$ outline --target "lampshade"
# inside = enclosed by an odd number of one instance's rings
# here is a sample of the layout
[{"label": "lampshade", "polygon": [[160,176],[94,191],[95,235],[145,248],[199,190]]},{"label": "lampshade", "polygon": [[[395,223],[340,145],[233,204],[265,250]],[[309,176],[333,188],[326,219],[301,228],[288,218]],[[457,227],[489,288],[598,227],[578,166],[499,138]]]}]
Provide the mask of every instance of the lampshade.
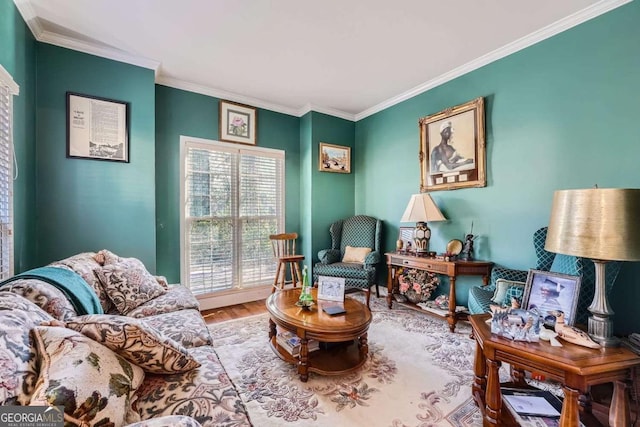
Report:
[{"label": "lampshade", "polygon": [[554,193],[553,201],[545,246],[547,251],[599,260],[634,261],[640,260],[640,222],[637,218],[640,214],[640,189],[596,189],[561,190]]},{"label": "lampshade", "polygon": [[431,197],[428,193],[413,194],[400,221],[403,222],[423,222],[444,221],[446,219],[441,212]]}]

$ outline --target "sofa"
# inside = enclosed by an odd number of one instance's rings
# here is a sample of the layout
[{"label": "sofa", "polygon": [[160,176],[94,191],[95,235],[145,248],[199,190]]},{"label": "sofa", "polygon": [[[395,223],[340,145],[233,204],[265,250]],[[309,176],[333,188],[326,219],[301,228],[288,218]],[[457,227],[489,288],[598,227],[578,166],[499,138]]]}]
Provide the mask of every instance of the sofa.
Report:
[{"label": "sofa", "polygon": [[198,302],[188,289],[179,285],[168,285],[163,277],[150,275],[138,259],[121,257],[106,250],[82,253],[14,277],[0,284],[0,405],[42,405],[63,406],[65,426],[149,426],[251,426],[246,409],[217,356],[207,327],[199,311]]}]

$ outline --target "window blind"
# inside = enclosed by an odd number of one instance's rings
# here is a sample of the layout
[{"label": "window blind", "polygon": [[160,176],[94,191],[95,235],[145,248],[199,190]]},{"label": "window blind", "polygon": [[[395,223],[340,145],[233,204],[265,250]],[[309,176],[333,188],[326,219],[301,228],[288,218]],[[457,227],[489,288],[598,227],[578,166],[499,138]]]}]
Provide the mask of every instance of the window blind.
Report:
[{"label": "window blind", "polygon": [[12,115],[12,94],[8,85],[0,78],[0,280],[3,280],[13,275],[13,166]]},{"label": "window blind", "polygon": [[196,295],[234,289],[244,289],[272,283],[275,275],[275,265],[268,235],[280,232],[284,224],[284,152],[277,150],[238,148],[227,144],[194,142],[187,141],[185,145],[184,167],[185,171],[184,224],[185,249],[183,254],[185,273],[183,279]]}]

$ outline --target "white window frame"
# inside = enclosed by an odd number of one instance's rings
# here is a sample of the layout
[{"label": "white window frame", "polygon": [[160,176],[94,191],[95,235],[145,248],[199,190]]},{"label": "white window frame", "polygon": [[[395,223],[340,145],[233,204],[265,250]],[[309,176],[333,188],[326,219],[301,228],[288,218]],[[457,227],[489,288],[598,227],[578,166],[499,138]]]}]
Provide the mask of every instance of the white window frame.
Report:
[{"label": "white window frame", "polygon": [[[4,265],[8,265],[8,270],[0,269],[0,280],[3,280],[14,275],[14,224],[13,217],[14,195],[13,191],[14,171],[13,167],[15,159],[13,132],[14,121],[13,110],[13,97],[19,95],[19,87],[4,67],[0,64],[0,88],[8,91],[8,109],[7,113],[8,119],[8,145],[7,149],[8,155],[6,167],[4,169],[8,175],[6,178],[9,186],[8,191],[9,198],[7,207],[8,212],[0,212],[0,215],[6,216],[8,222],[5,227],[1,224],[0,235],[4,238],[8,238],[8,246],[9,250],[7,255],[0,250],[0,262]],[[9,259],[4,259],[6,255]]]},{"label": "white window frame", "polygon": [[[187,263],[189,256],[187,244],[186,191],[186,184],[187,176],[186,163],[187,147],[200,147],[206,149],[218,147],[226,151],[248,152],[257,154],[262,153],[268,153],[272,155],[282,156],[283,165],[285,160],[285,152],[282,150],[229,143],[206,139],[186,136],[180,136],[180,257],[181,283],[189,287],[189,271]],[[242,303],[266,298],[271,292],[272,284],[244,289],[242,287],[203,295],[197,295],[202,310]],[[283,174],[279,192],[282,196],[279,204],[282,213],[279,217],[277,227],[279,232],[283,232],[285,225],[285,179],[286,169],[283,168]]]}]

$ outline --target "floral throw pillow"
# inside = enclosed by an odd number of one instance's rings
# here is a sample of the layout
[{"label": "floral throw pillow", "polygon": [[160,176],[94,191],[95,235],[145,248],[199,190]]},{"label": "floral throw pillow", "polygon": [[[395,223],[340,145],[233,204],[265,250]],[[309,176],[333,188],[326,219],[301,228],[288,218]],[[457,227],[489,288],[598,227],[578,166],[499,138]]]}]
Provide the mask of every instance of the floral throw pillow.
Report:
[{"label": "floral throw pillow", "polygon": [[201,366],[198,362],[190,356],[185,348],[171,339],[166,337],[151,327],[144,324],[139,320],[115,315],[84,315],[76,318],[66,323],[66,327],[77,331],[109,348],[130,362],[135,364],[148,372],[163,374],[182,373]]},{"label": "floral throw pillow", "polygon": [[64,406],[66,426],[118,426],[140,421],[140,415],[132,409],[131,405],[144,378],[142,369],[130,363],[104,346],[77,332],[66,328],[40,326],[33,329],[33,333],[41,368],[35,391],[31,399],[30,405],[43,405]]},{"label": "floral throw pillow", "polygon": [[119,313],[125,315],[142,304],[164,294],[167,290],[159,284],[155,277],[148,272],[140,260],[133,258],[123,258],[120,262],[113,264],[109,264],[95,269],[96,274],[100,280],[107,294],[115,306]]}]

